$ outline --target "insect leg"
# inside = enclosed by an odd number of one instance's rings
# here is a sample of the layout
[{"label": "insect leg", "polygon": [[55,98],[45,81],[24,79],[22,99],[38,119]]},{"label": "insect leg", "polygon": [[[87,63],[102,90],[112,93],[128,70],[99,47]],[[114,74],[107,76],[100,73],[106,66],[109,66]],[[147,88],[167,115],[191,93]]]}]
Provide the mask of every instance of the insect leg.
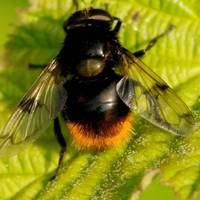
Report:
[{"label": "insect leg", "polygon": [[30,64],[27,66],[31,69],[43,69],[48,65],[40,65],[34,64]]},{"label": "insect leg", "polygon": [[67,146],[65,139],[62,133],[60,125],[59,120],[57,117],[54,121],[54,132],[58,142],[60,144],[61,148],[59,158],[58,165],[55,172],[54,176],[51,178],[53,179],[57,176],[58,172],[59,169],[64,159],[64,156],[66,152]]},{"label": "insect leg", "polygon": [[73,0],[73,2],[75,6],[76,11],[80,10],[79,9],[78,1],[77,0]]},{"label": "insect leg", "polygon": [[115,27],[114,28],[113,32],[118,33],[121,27],[122,22],[119,18],[115,17],[114,16],[114,20],[118,21],[117,22]]},{"label": "insect leg", "polygon": [[148,44],[144,49],[134,52],[133,55],[137,57],[141,57],[145,55],[145,53],[153,47],[159,39],[165,36],[175,28],[175,26],[171,24],[171,25],[168,26],[168,27],[164,32],[150,40],[150,42]]}]

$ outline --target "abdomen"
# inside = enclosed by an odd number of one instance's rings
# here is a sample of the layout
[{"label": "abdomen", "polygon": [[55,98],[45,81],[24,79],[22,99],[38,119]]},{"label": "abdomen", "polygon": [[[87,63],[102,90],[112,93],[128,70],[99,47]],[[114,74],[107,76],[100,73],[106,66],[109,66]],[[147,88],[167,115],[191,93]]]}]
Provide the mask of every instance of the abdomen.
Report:
[{"label": "abdomen", "polygon": [[118,145],[122,143],[128,136],[130,132],[132,119],[129,108],[124,104],[118,96],[116,92],[116,83],[122,78],[115,75],[113,77],[109,78],[100,79],[92,81],[86,81],[74,79],[67,83],[66,88],[68,92],[68,99],[65,108],[62,113],[70,130],[75,146],[80,149],[104,149],[113,147]]}]

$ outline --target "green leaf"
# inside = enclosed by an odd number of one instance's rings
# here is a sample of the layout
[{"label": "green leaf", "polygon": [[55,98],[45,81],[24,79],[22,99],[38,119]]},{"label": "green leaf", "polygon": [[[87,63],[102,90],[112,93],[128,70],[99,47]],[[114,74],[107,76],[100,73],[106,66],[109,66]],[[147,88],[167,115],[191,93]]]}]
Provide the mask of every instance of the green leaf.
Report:
[{"label": "green leaf", "polygon": [[[83,151],[76,150],[71,141],[70,135],[63,122],[62,127],[68,143],[68,150],[63,167],[54,181],[48,181],[57,166],[59,147],[53,135],[51,126],[36,143],[31,144],[17,155],[9,158],[1,158],[0,163],[0,199],[68,199],[95,200],[100,199],[119,200],[136,199],[151,181],[156,173],[161,172],[162,182],[169,184],[182,200],[194,198],[200,187],[199,173],[200,169],[200,129],[184,138],[175,136],[152,125],[136,115],[133,124],[134,130],[127,142],[120,146],[103,152]],[[132,51],[145,47],[150,39],[165,31],[169,24],[174,24],[177,28],[163,38],[148,52],[143,61],[164,79],[173,87],[192,110],[198,122],[200,118],[200,25],[199,17],[200,3],[196,0],[189,1],[184,0],[176,1],[168,0],[164,1],[160,0],[151,1],[147,0],[132,0],[124,1],[104,0],[96,1],[85,0],[78,4],[79,9],[91,6],[106,9],[113,15],[119,17],[123,20],[123,26],[119,36],[122,45]],[[0,71],[0,110],[2,118],[0,125],[3,126],[11,110],[38,74],[37,69],[28,69],[28,64],[46,64],[54,57],[62,46],[64,35],[62,28],[63,21],[74,12],[76,7],[71,0],[36,0],[31,2],[31,7],[21,14],[21,24],[16,26],[6,45],[5,58],[9,66]]]},{"label": "green leaf", "polygon": [[15,32],[10,35],[10,39],[6,44],[6,48],[7,50],[5,54],[7,65],[13,65],[17,67],[23,66],[26,67],[30,64],[40,65],[44,65],[48,63],[55,56],[59,50],[64,38],[64,34],[61,28],[62,22],[54,19],[51,17],[42,17],[36,21],[21,25],[16,28]]}]

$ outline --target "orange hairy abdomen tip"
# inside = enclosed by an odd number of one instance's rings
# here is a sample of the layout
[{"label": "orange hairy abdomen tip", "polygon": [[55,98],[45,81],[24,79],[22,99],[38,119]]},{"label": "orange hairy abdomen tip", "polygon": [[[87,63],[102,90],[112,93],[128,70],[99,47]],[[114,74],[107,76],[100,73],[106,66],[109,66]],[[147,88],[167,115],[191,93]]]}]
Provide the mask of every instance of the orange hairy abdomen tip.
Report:
[{"label": "orange hairy abdomen tip", "polygon": [[130,112],[128,115],[120,118],[118,120],[106,122],[107,121],[101,122],[96,122],[92,124],[88,122],[88,123],[83,122],[83,123],[68,122],[67,124],[70,130],[72,137],[74,145],[79,149],[90,149],[101,150],[110,148],[118,146],[123,142],[127,140],[131,131],[131,127],[132,117]]}]

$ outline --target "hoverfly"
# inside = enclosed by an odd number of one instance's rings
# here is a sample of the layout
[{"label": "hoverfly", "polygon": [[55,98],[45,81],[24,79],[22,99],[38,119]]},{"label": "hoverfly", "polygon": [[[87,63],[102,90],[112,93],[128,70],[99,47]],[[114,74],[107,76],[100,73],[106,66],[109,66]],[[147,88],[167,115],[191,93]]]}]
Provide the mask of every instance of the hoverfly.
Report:
[{"label": "hoverfly", "polygon": [[149,44],[146,49],[133,53],[122,47],[119,42],[118,38],[118,34],[122,23],[119,18],[111,16],[107,11],[100,9],[95,9],[91,8],[75,12],[64,24],[64,30],[67,34],[62,48],[58,54],[46,67],[30,89],[22,99],[14,113],[13,113],[0,133],[0,153],[5,153],[13,148],[32,141],[36,139],[50,123],[54,120],[54,129],[58,140],[62,147],[59,162],[60,164],[67,146],[60,128],[58,116],[60,112],[70,131],[74,145],[81,149],[104,149],[111,148],[119,144],[127,138],[130,132],[132,118],[131,114],[136,108],[140,115],[144,118],[157,126],[177,135],[184,135],[190,132],[194,129],[194,119],[189,109],[185,104],[168,85],[139,59],[149,49],[156,43],[157,39],[166,34],[169,30],[152,40]]}]

